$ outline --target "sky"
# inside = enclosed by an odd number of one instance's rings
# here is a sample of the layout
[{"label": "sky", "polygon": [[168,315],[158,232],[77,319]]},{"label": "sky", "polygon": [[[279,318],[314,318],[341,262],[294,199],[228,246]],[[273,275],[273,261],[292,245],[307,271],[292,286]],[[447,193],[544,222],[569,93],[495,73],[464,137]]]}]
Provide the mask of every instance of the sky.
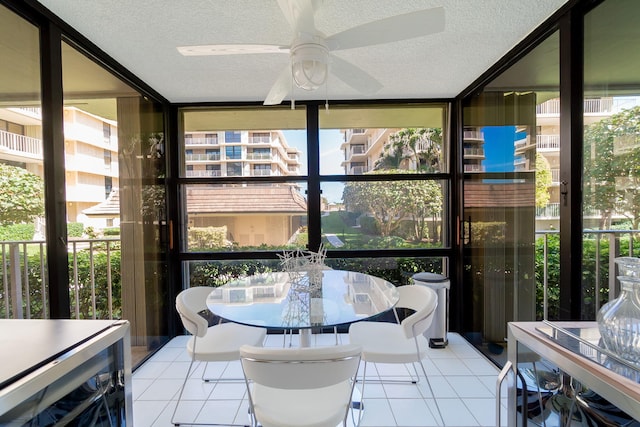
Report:
[{"label": "sky", "polygon": [[[323,175],[344,175],[344,169],[342,165],[343,157],[343,152],[339,149],[344,137],[338,129],[328,129],[326,130],[320,130],[320,173]],[[301,173],[307,175],[307,161],[306,130],[285,130],[283,133],[289,145],[300,150],[302,154],[300,160],[302,164]],[[340,203],[342,200],[343,183],[325,182],[320,185],[322,185],[323,196],[330,202]]]},{"label": "sky", "polygon": [[483,163],[486,172],[514,172],[514,145],[516,130],[515,126],[489,126],[483,128],[484,140],[485,159]]}]

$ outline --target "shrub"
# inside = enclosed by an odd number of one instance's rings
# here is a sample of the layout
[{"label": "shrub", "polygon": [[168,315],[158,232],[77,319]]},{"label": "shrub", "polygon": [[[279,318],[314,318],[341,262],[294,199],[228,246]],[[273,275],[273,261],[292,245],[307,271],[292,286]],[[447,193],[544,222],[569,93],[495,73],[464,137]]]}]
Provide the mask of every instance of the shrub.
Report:
[{"label": "shrub", "polygon": [[229,246],[227,239],[227,226],[222,226],[220,227],[190,227],[188,231],[188,242],[189,248],[210,249],[225,247]]},{"label": "shrub", "polygon": [[68,237],[82,238],[84,230],[84,226],[82,223],[74,222],[69,222],[71,223],[67,223],[67,231]]},{"label": "shrub", "polygon": [[380,231],[377,222],[375,218],[364,215],[359,218],[359,222],[361,227],[362,234],[376,235],[380,235]]},{"label": "shrub", "polygon": [[13,225],[0,226],[0,241],[21,241],[30,240],[33,238],[35,231],[35,226],[32,224],[11,224]]},{"label": "shrub", "polygon": [[106,236],[119,236],[120,234],[120,228],[118,227],[112,227],[110,228],[105,228],[103,231],[103,235]]}]

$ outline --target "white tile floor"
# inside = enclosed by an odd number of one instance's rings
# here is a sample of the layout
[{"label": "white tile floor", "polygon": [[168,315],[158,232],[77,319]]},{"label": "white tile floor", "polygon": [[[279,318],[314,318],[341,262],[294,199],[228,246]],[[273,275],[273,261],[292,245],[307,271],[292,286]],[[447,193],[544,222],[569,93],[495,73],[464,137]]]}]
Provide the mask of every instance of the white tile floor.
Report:
[{"label": "white tile floor", "polygon": [[[449,345],[444,349],[431,349],[424,363],[446,427],[495,426],[495,386],[498,369],[474,348],[457,334],[449,334]],[[186,335],[175,338],[133,373],[134,427],[169,427],[179,391],[189,365],[189,357],[185,350]],[[424,379],[416,385],[406,384],[366,384],[364,400],[365,409],[360,425],[384,427],[417,426],[441,426],[432,395]],[[245,383],[228,383],[208,384],[200,381],[202,365],[196,368],[188,382],[177,413],[181,420],[186,421],[248,424]],[[242,377],[239,361],[226,364],[210,363],[207,372],[208,376],[214,376],[216,370],[230,377]],[[401,375],[404,368],[400,365],[377,365],[377,374],[381,376]],[[314,335],[315,345],[330,345],[336,342],[333,334]],[[268,335],[265,346],[282,346],[283,335]],[[367,376],[374,374],[373,365],[369,365]],[[346,335],[341,335],[341,340],[346,343],[348,339]],[[297,337],[293,336],[295,346]]]}]

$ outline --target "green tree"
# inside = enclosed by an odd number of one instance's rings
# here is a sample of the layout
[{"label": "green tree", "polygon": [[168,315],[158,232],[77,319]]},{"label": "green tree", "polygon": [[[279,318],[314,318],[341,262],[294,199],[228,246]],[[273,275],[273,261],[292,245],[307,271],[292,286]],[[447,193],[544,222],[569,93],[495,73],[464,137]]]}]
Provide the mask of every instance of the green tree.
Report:
[{"label": "green tree", "polygon": [[8,225],[32,222],[36,218],[44,214],[44,188],[42,179],[38,176],[27,171],[21,168],[4,164],[0,164],[0,224]]},{"label": "green tree", "polygon": [[427,221],[430,217],[433,228],[431,235],[432,239],[438,239],[437,218],[442,212],[443,196],[440,186],[436,181],[425,180],[423,181],[415,181],[405,182],[404,193],[405,191],[405,200],[408,211],[413,221],[416,240],[420,241],[428,237],[427,231]]},{"label": "green tree", "polygon": [[535,187],[535,203],[537,207],[543,207],[547,205],[550,199],[549,188],[552,183],[551,169],[549,163],[544,156],[536,152]]},{"label": "green tree", "polygon": [[389,138],[389,142],[385,145],[383,153],[380,159],[375,163],[374,169],[378,170],[385,169],[398,169],[402,168],[403,161],[410,160],[410,166],[403,169],[411,168],[423,172],[440,172],[441,168],[440,165],[442,153],[442,129],[438,128],[405,128],[393,134]]},{"label": "green tree", "polygon": [[640,223],[640,107],[634,107],[611,116],[587,127],[584,136],[584,200],[585,208],[591,208],[601,211],[600,228],[605,229],[610,227],[613,214],[617,212],[626,216],[630,219],[633,229],[637,229]]},{"label": "green tree", "polygon": [[371,214],[378,224],[381,236],[389,236],[399,225],[405,214],[405,205],[402,197],[403,181],[374,181],[370,182],[348,182],[345,186],[343,192],[343,201],[347,206],[347,210]]},{"label": "green tree", "polygon": [[[409,217],[414,223],[415,240],[422,240],[426,234],[426,222],[429,217],[434,218],[441,213],[443,194],[437,182],[428,180],[415,180],[411,181],[384,181],[348,182],[343,191],[343,198],[348,210],[369,214],[375,219],[382,237],[390,236],[400,223]],[[408,173],[408,171],[393,169],[370,172],[370,174],[380,175]]]}]

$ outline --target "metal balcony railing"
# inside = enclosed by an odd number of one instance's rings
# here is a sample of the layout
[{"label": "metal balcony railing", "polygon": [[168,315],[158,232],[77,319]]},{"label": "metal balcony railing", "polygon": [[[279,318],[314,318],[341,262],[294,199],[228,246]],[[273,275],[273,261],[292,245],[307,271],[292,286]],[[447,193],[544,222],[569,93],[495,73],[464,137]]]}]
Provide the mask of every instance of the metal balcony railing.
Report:
[{"label": "metal balcony railing", "polygon": [[218,139],[217,137],[186,137],[184,141],[185,141],[185,145],[217,145],[219,144]]},{"label": "metal balcony railing", "polygon": [[[68,242],[70,280],[69,289],[71,303],[70,312],[75,319],[118,319],[121,315],[120,272],[120,239],[116,238],[105,239],[75,239]],[[48,318],[48,293],[46,253],[46,243],[44,240],[0,242],[0,250],[2,258],[1,272],[2,282],[0,298],[0,318]]]},{"label": "metal balcony railing", "polygon": [[[70,239],[68,246],[70,276],[69,291],[72,317],[79,319],[119,319],[121,314],[120,239]],[[0,289],[0,318],[48,318],[48,294],[46,254],[46,242],[42,240],[28,241],[0,241],[0,253],[2,260],[0,275],[2,282]],[[595,319],[595,314],[603,303],[616,297],[619,291],[616,279],[614,259],[620,256],[635,256],[640,250],[636,244],[640,230],[584,230],[583,236],[584,253],[582,279],[585,294],[583,300],[587,314]],[[558,238],[559,230],[540,230],[535,232],[536,240],[536,276],[538,292],[542,292],[542,307],[538,307],[544,318],[549,320],[550,306],[558,303],[551,295],[558,295],[559,278]]]},{"label": "metal balcony railing", "polygon": [[[584,230],[583,235],[583,270],[582,274],[583,288],[583,312],[584,320],[595,320],[596,313],[605,302],[617,297],[619,290],[617,283],[616,274],[610,272],[616,272],[615,258],[622,256],[633,256],[639,252],[636,241],[640,230]],[[551,239],[558,239],[559,231],[555,230],[535,231],[537,242],[537,253],[541,256],[542,262],[536,257],[536,276],[538,281],[537,286],[542,288],[542,311],[544,319],[549,319],[550,295],[558,295],[559,291],[557,280],[553,282],[550,277],[558,278],[559,267],[558,263],[558,243],[550,244]]]}]

